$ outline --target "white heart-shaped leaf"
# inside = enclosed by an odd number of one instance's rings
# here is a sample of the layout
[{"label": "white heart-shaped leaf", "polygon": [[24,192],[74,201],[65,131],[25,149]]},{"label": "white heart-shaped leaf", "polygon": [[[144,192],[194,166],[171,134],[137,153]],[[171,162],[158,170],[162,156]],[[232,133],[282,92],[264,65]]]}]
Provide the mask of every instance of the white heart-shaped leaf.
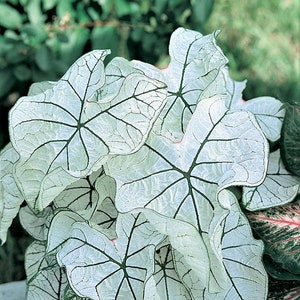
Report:
[{"label": "white heart-shaped leaf", "polygon": [[[103,60],[109,51],[96,50],[80,57],[58,82],[40,94],[21,98],[11,111],[10,116],[11,140],[21,157],[16,169],[16,175],[24,191],[27,201],[36,209],[41,209],[48,205],[64,188],[76,180],[73,176],[84,177],[93,171],[97,171],[110,154],[124,154],[134,152],[144,143],[152,126],[164,104],[167,91],[164,83],[146,76],[142,71],[136,69],[127,61],[128,75],[121,78],[117,81],[108,76],[109,91],[114,97],[107,101],[101,101],[102,90],[105,90],[107,77],[104,69]],[[97,94],[97,101],[92,101]],[[106,99],[105,92],[103,96]]]},{"label": "white heart-shaped leaf", "polygon": [[221,50],[216,44],[215,38],[217,34],[212,34],[204,36],[197,32],[180,28],[173,32],[170,40],[169,51],[171,60],[169,66],[163,71],[165,76],[165,81],[168,85],[168,101],[159,118],[159,133],[164,135],[175,141],[180,140],[195,108],[197,103],[202,99],[208,98],[217,94],[220,96],[223,92],[226,95],[225,83],[215,85],[214,83],[221,70],[227,62],[226,58],[223,54]]},{"label": "white heart-shaped leaf", "polygon": [[66,209],[58,210],[51,220],[47,241],[47,245],[46,252],[49,253],[55,250],[57,251],[58,247],[62,245],[70,236],[71,231],[74,223],[79,222],[83,222],[86,220],[82,216],[72,211]]},{"label": "white heart-shaped leaf", "polygon": [[125,297],[129,299],[143,299],[144,287],[145,283],[153,273],[154,269],[154,258],[155,246],[165,237],[154,230],[141,214],[134,216],[132,214],[118,215],[116,231],[117,231],[117,238],[112,240],[104,234],[82,222],[74,223],[70,239],[66,242],[58,253],[57,258],[60,265],[65,267],[68,279],[72,288],[78,295],[95,299],[121,299]]},{"label": "white heart-shaped leaf", "polygon": [[[180,143],[173,143],[159,136],[151,136],[146,145],[134,154],[124,157],[118,156],[111,159],[105,166],[107,173],[117,181],[116,207],[119,211],[127,212],[140,207],[151,208],[164,215],[174,217],[187,205],[188,210],[195,212],[195,199],[199,197],[204,199],[208,197],[205,191],[206,184],[218,184],[219,189],[235,185],[241,185],[254,186],[260,184],[263,180],[266,172],[268,152],[268,145],[253,115],[243,111],[227,111],[222,100],[212,98],[200,101],[202,106],[198,106],[190,122],[185,135]],[[257,169],[257,165],[265,167]]]},{"label": "white heart-shaped leaf", "polygon": [[191,267],[198,278],[199,278],[203,285],[207,285],[209,276],[209,263],[208,252],[204,243],[202,237],[197,229],[189,223],[178,220],[171,218],[169,218],[155,212],[155,211],[147,209],[143,209],[141,210],[153,227],[163,234],[168,236],[168,238],[172,247],[182,254],[184,259],[185,263]]},{"label": "white heart-shaped leaf", "polygon": [[267,173],[266,177],[262,184],[256,187],[243,187],[243,193],[242,202],[245,208],[251,211],[263,209],[279,205],[282,205],[291,202],[295,198],[297,194],[299,189],[300,183],[299,179],[291,174],[286,170],[280,157],[280,150],[270,153],[269,162]]}]

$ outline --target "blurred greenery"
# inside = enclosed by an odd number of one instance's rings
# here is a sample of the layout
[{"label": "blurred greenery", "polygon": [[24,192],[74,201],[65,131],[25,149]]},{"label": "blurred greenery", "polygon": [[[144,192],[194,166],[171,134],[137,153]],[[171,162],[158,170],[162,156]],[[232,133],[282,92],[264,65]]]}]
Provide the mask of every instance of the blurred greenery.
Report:
[{"label": "blurred greenery", "polygon": [[221,29],[221,33],[218,38],[219,44],[229,60],[230,71],[233,78],[237,80],[242,80],[247,79],[247,87],[245,91],[245,98],[248,99],[264,95],[273,96],[283,101],[300,102],[300,87],[299,83],[300,77],[300,4],[299,0],[270,0],[266,1],[254,0],[249,1],[231,0],[225,1],[216,1],[213,12],[206,27],[206,31],[212,31],[217,29]]},{"label": "blurred greenery", "polygon": [[[19,97],[26,94],[31,83],[44,80],[57,80],[75,60],[85,52],[98,48],[110,48],[112,52],[110,59],[117,55],[132,59],[138,59],[164,67],[168,62],[167,48],[170,35],[177,27],[181,26],[207,33],[221,29],[218,39],[218,43],[228,58],[231,74],[235,80],[248,80],[244,95],[245,99],[266,95],[273,96],[285,102],[300,103],[300,89],[299,85],[300,73],[300,23],[300,2],[296,0],[270,0],[266,1],[256,0],[247,1],[233,0],[219,1],[205,0],[87,0],[0,0],[0,150],[9,140],[7,126],[7,115],[10,108]],[[23,260],[24,250],[30,241],[16,219],[10,230],[6,244],[0,248],[0,283],[24,278]]]}]

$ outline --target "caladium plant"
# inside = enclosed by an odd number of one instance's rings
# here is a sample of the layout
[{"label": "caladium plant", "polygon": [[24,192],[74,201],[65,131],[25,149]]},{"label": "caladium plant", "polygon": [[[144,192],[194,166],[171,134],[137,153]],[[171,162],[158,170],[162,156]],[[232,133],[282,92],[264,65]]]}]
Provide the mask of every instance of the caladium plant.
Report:
[{"label": "caladium plant", "polygon": [[[104,61],[110,50],[95,50],[79,58],[59,81],[34,84],[27,95],[19,99],[10,112],[10,143],[1,151],[0,202],[0,238],[4,244],[11,221],[18,213],[23,227],[36,239],[26,252],[27,299],[165,299],[266,299],[268,290],[268,278],[262,259],[264,248],[263,242],[254,238],[244,211],[255,211],[292,202],[298,193],[300,179],[286,170],[281,160],[279,151],[271,151],[269,145],[279,141],[285,110],[280,100],[269,97],[256,98],[245,102],[241,96],[246,83],[231,80],[226,66],[227,60],[216,42],[216,33],[204,36],[197,32],[180,28],[172,34],[169,47],[170,63],[164,71],[143,62],[114,58],[105,66]],[[299,263],[299,254],[294,260]]]}]

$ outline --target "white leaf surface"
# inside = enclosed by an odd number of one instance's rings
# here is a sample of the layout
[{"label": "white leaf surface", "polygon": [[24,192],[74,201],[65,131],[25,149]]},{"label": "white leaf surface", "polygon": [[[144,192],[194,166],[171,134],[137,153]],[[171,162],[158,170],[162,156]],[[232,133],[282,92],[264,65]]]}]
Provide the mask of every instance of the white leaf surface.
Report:
[{"label": "white leaf surface", "polygon": [[153,259],[156,245],[162,240],[164,236],[155,231],[142,215],[134,216],[132,214],[118,215],[117,226],[117,238],[113,240],[109,239],[106,235],[82,222],[74,223],[72,233],[70,239],[66,242],[58,253],[57,258],[60,265],[65,267],[68,279],[72,288],[78,295],[95,299],[143,299],[145,282],[150,278],[154,271],[154,261]]},{"label": "white leaf surface", "polygon": [[[227,111],[222,100],[212,98],[201,101],[190,122],[185,135],[181,142],[175,144],[160,136],[151,136],[147,144],[134,154],[123,157],[113,157],[105,166],[106,172],[117,181],[116,207],[119,211],[126,212],[139,207],[151,208],[163,214],[171,217],[178,215],[184,203],[190,203],[191,207],[195,207],[194,201],[195,197],[207,198],[206,192],[201,190],[208,184],[217,184],[220,189],[234,185],[243,185],[254,186],[260,184],[263,180],[266,172],[268,153],[268,145],[252,114],[242,111]],[[257,169],[257,165],[266,167]]]},{"label": "white leaf surface", "polygon": [[220,300],[229,300],[234,299],[239,300],[266,299],[267,295],[268,277],[262,262],[263,249],[263,245],[262,241],[255,240],[252,235],[252,232],[247,219],[241,211],[236,198],[231,192],[224,190],[221,196],[227,198],[230,202],[230,212],[224,220],[224,229],[221,230],[223,236],[221,241],[222,253],[224,264],[228,277],[227,283],[228,281],[227,289],[221,293],[209,295],[206,289],[206,293],[203,299]]},{"label": "white leaf surface", "polygon": [[14,165],[19,158],[18,153],[14,149],[10,143],[0,152],[0,239],[2,244],[6,243],[7,232],[13,220],[18,213],[20,206],[24,200],[23,196],[21,192],[18,187],[13,175],[13,171]]},{"label": "white leaf surface", "polygon": [[84,222],[85,220],[83,217],[75,212],[65,209],[61,209],[55,214],[51,220],[47,241],[47,245],[46,252],[49,253],[53,251],[58,249],[58,247],[62,245],[70,236],[71,231],[74,223],[79,222]]},{"label": "white leaf surface", "polygon": [[296,196],[298,192],[300,184],[299,178],[291,174],[286,170],[280,157],[280,150],[270,153],[268,168],[266,177],[262,184],[256,187],[243,187],[243,193],[242,202],[245,208],[252,211],[269,208],[274,206],[281,205],[291,202]]},{"label": "white leaf surface", "polygon": [[214,96],[224,94],[224,99],[226,95],[225,81],[221,83],[221,79],[217,80],[221,70],[227,62],[226,58],[219,47],[216,44],[215,40],[217,33],[204,36],[197,32],[180,28],[173,32],[170,40],[169,51],[171,60],[169,66],[163,71],[165,76],[165,81],[168,85],[168,101],[159,118],[158,126],[159,126],[158,132],[163,135],[175,141],[177,141],[181,139],[186,127],[197,104],[200,100]]},{"label": "white leaf surface", "polygon": [[190,223],[200,232],[207,248],[210,260],[210,274],[209,285],[210,291],[220,291],[226,287],[226,271],[222,263],[222,256],[220,246],[222,233],[215,230],[226,216],[231,204],[221,199],[222,206],[214,204],[219,191],[227,187],[237,185],[244,185],[255,186],[261,183],[265,177],[268,154],[268,144],[253,115],[245,111],[229,111],[225,108],[223,99],[219,100],[211,98],[201,101],[192,117],[181,142],[175,144],[159,136],[151,136],[146,145],[137,152],[127,157],[114,157],[105,165],[106,173],[115,178],[117,185],[116,206],[119,211],[126,212],[142,207],[149,208],[163,215],[176,218]]},{"label": "white leaf surface", "polygon": [[[230,212],[222,222],[217,230],[221,233],[222,237],[220,244],[224,266],[226,273],[226,285],[224,289],[214,293],[199,281],[193,272],[184,262],[180,253],[175,252],[174,258],[176,269],[183,282],[191,293],[192,299],[219,300],[229,300],[233,299],[238,300],[266,299],[267,293],[268,278],[262,262],[263,248],[263,243],[254,239],[248,221],[241,212],[236,199],[229,191],[223,190],[221,197],[226,197],[230,201],[231,207]],[[215,286],[219,284],[216,278]]]},{"label": "white leaf surface", "polygon": [[[84,177],[94,171],[98,170],[109,154],[124,154],[136,151],[144,142],[164,104],[167,92],[164,83],[148,77],[127,62],[128,75],[122,77],[117,81],[109,75],[106,77],[103,61],[108,51],[95,50],[83,56],[77,60],[60,80],[42,93],[21,98],[10,112],[10,123],[11,139],[14,146],[21,158],[16,170],[16,174],[28,201],[34,209],[40,209],[46,206],[67,186],[77,180],[72,177]],[[108,102],[105,92],[107,88],[111,97]],[[104,93],[105,101],[101,101],[102,89]],[[97,102],[93,99],[97,93]]]}]

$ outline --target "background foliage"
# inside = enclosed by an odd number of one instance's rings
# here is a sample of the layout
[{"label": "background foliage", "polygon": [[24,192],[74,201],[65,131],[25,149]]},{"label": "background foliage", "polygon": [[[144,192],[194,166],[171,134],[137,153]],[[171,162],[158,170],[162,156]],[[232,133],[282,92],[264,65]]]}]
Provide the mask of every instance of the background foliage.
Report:
[{"label": "background foliage", "polygon": [[[122,56],[131,59],[139,59],[164,68],[168,63],[167,46],[171,33],[179,26],[201,31],[204,35],[218,29],[222,30],[218,38],[219,44],[229,60],[231,74],[235,80],[248,79],[245,95],[246,99],[264,95],[269,95],[289,103],[289,118],[284,121],[287,134],[283,134],[283,149],[289,169],[295,173],[299,172],[299,162],[300,145],[294,142],[300,140],[299,130],[300,118],[300,89],[298,84],[300,76],[299,4],[297,0],[242,1],[238,0],[217,1],[209,0],[133,0],[129,1],[121,0],[2,0],[0,6],[0,149],[8,142],[7,121],[7,113],[16,100],[27,93],[28,88],[32,82],[47,80],[55,80],[62,75],[71,64],[80,56],[91,49],[108,48],[112,50],[109,60],[115,56]],[[24,278],[23,257],[24,250],[30,241],[19,225],[15,223],[4,247],[0,247],[0,283]]]}]

